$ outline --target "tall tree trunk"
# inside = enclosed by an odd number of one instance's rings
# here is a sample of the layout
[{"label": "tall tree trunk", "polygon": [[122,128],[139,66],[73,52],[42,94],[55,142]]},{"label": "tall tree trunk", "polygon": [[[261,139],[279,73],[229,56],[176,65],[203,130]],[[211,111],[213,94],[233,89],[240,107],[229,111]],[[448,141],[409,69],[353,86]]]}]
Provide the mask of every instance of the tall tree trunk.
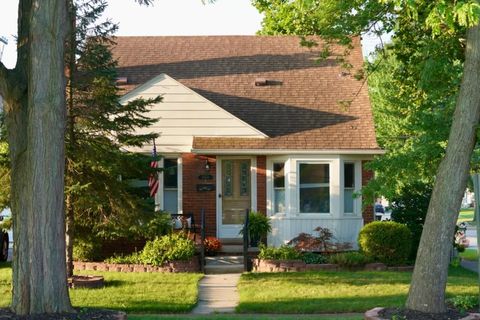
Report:
[{"label": "tall tree trunk", "polygon": [[480,26],[475,26],[467,31],[467,43],[465,57],[464,72],[451,130],[445,156],[439,167],[421,239],[407,302],[407,308],[424,312],[437,313],[446,311],[445,300],[445,292],[448,272],[449,258],[451,250],[455,226],[463,194],[467,182],[471,158],[476,138],[476,131],[480,118],[480,92],[479,88],[480,78]]},{"label": "tall tree trunk", "polygon": [[22,0],[19,4],[19,20],[17,68],[8,71],[0,64],[0,92],[5,96],[8,132],[12,171],[12,182],[11,203],[13,215],[14,243],[13,270],[13,290],[12,307],[15,313],[22,315],[44,313],[72,312],[68,293],[65,262],[64,173],[65,90],[64,63],[64,45],[66,34],[66,0]]}]

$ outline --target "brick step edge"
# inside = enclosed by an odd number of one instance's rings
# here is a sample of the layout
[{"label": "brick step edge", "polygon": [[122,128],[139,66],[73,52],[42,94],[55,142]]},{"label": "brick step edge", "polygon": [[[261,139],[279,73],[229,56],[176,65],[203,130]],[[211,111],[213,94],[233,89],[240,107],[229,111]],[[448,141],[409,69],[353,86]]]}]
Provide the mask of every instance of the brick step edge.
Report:
[{"label": "brick step edge", "polygon": [[[347,270],[336,264],[307,264],[301,260],[274,260],[252,259],[253,267],[253,272],[292,272],[315,271],[319,271],[323,270],[328,271],[340,271]],[[413,266],[408,266],[388,267],[382,263],[371,263],[366,265],[362,268],[356,268],[353,270],[378,271],[413,271]]]},{"label": "brick step edge", "polygon": [[190,260],[186,261],[175,261],[166,263],[162,266],[158,267],[149,265],[129,264],[115,264],[100,262],[74,262],[74,270],[101,271],[105,271],[122,272],[126,273],[131,272],[150,272],[169,273],[192,272],[200,272],[200,266],[199,262],[198,257],[195,257]]}]

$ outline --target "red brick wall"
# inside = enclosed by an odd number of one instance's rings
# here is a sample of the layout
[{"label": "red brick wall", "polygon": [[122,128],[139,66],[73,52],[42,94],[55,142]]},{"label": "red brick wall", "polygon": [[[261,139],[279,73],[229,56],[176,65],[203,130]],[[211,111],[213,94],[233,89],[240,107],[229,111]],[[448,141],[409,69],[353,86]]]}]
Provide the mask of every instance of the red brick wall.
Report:
[{"label": "red brick wall", "polygon": [[[195,221],[198,227],[197,233],[201,233],[199,229],[201,221],[200,213],[202,208],[205,208],[206,220],[206,236],[216,236],[216,198],[217,190],[213,191],[197,192],[197,184],[212,184],[216,187],[216,156],[204,156],[192,154],[183,154],[182,157],[183,203],[183,213],[193,213]],[[198,176],[206,174],[205,165],[205,160],[208,160],[210,167],[209,174],[214,178],[210,180],[200,180]]]},{"label": "red brick wall", "polygon": [[257,156],[257,211],[263,212],[261,213],[266,214],[266,156]]},{"label": "red brick wall", "polygon": [[[374,216],[373,209],[374,199],[368,199],[368,198],[364,196],[363,199],[363,210],[362,214],[364,222],[364,224],[370,223],[370,222],[374,221]],[[365,186],[374,176],[374,172],[366,169],[365,166],[369,161],[362,161],[362,186]]]}]

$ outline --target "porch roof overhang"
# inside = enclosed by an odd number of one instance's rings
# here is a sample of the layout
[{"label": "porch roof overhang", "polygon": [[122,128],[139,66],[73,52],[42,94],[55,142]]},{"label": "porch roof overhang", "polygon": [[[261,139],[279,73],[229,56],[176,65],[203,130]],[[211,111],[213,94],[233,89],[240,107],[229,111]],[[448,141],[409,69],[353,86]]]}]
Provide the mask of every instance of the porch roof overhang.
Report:
[{"label": "porch roof overhang", "polygon": [[206,155],[282,155],[305,154],[316,154],[323,155],[330,154],[353,155],[382,155],[386,153],[386,151],[382,149],[312,149],[242,149],[197,149],[193,148],[191,153]]}]

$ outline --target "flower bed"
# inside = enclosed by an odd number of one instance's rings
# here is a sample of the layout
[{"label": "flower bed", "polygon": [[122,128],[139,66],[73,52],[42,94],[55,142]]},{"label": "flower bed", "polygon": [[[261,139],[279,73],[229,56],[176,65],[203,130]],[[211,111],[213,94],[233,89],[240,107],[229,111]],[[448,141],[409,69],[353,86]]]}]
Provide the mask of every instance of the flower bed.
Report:
[{"label": "flower bed", "polygon": [[197,256],[195,256],[191,259],[186,261],[177,261],[167,262],[160,266],[155,266],[139,264],[118,264],[99,262],[74,262],[74,269],[77,270],[102,271],[127,272],[170,272],[174,273],[185,272],[200,272],[200,266],[199,261]]},{"label": "flower bed", "polygon": [[[293,272],[316,271],[326,270],[331,271],[335,271],[344,270],[338,264],[307,264],[301,260],[276,260],[252,259],[253,267],[253,272]],[[382,263],[368,263],[361,269],[369,271],[413,271],[413,266],[388,267]]]}]

